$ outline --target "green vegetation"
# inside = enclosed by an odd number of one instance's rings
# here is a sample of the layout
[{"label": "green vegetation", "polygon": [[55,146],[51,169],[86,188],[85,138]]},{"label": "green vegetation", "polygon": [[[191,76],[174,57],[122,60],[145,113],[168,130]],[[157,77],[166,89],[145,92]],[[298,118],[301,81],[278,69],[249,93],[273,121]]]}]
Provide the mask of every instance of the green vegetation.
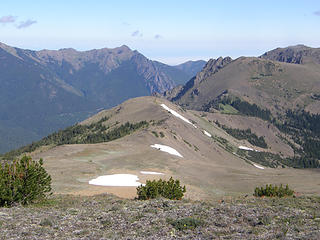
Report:
[{"label": "green vegetation", "polygon": [[156,131],[152,131],[152,133],[154,136],[158,138],[159,136],[157,132]]},{"label": "green vegetation", "polygon": [[219,104],[219,108],[221,112],[221,113],[228,114],[238,114],[239,112],[239,111],[230,105],[226,104],[227,105],[223,104]]},{"label": "green vegetation", "polygon": [[319,160],[320,156],[320,114],[311,114],[303,110],[301,111],[296,111],[288,110],[283,121],[275,123],[279,130],[286,134],[290,136],[294,142],[301,146],[301,149],[294,146],[290,146],[295,150],[295,156],[291,159],[294,167],[307,168],[319,168],[320,166]]},{"label": "green vegetation", "polygon": [[319,101],[320,99],[320,94],[314,94],[310,97],[313,99]]},{"label": "green vegetation", "polygon": [[0,206],[10,206],[15,203],[28,204],[45,199],[47,195],[51,193],[51,178],[43,167],[43,160],[41,159],[38,161],[33,161],[31,157],[27,156],[23,156],[21,159],[13,161],[11,164],[7,163],[4,166],[0,165]]},{"label": "green vegetation", "polygon": [[189,147],[193,147],[192,146],[187,140],[183,139],[183,140]]},{"label": "green vegetation", "polygon": [[[278,154],[252,152],[248,153],[249,159],[267,166],[272,166],[285,165],[296,168],[320,168],[320,114],[311,114],[303,110],[299,111],[288,110],[285,115],[277,119],[272,118],[271,112],[268,109],[264,110],[259,107],[255,104],[251,104],[247,102],[243,101],[238,98],[227,96],[229,97],[219,98],[209,103],[207,107],[213,107],[219,110],[221,105],[229,105],[238,110],[242,114],[249,116],[252,116],[260,118],[274,124],[279,130],[289,136],[295,143],[302,147],[297,147],[292,144],[290,145],[293,149],[295,153],[294,157],[286,158],[281,158]],[[239,139],[247,139],[252,144],[260,147],[267,148],[264,138],[255,136],[250,130],[244,130],[230,129],[225,126],[225,130],[231,135]],[[272,163],[267,164],[268,160]]]},{"label": "green vegetation", "polygon": [[[249,151],[245,151],[246,152],[246,158],[251,161],[268,167],[275,168],[282,164],[283,161],[284,163],[284,159],[281,158],[279,154],[276,154],[268,152],[263,152]],[[244,151],[244,150],[239,149],[238,152]]]},{"label": "green vegetation", "polygon": [[258,137],[257,135],[251,132],[251,129],[244,130],[229,128],[225,125],[220,125],[217,121],[216,124],[220,127],[221,127],[229,134],[239,140],[246,140],[253,145],[264,148],[266,148],[268,147],[263,136]]},{"label": "green vegetation", "polygon": [[111,141],[125,136],[141,128],[146,127],[149,125],[147,121],[143,121],[133,124],[128,122],[119,126],[109,130],[109,127],[102,124],[109,119],[106,116],[97,122],[89,125],[80,125],[78,124],[59,131],[48,136],[39,141],[7,153],[3,155],[2,159],[12,160],[16,157],[22,154],[27,152],[31,152],[42,146],[52,145],[75,144],[89,144],[105,142]]},{"label": "green vegetation", "polygon": [[227,105],[228,104],[229,104],[236,109],[241,113],[248,116],[251,116],[260,118],[264,120],[270,121],[272,116],[270,110],[266,109],[267,110],[262,109],[258,106],[255,104],[251,104],[245,101],[243,101],[239,99],[232,101],[228,98],[225,100]]},{"label": "green vegetation", "polygon": [[216,136],[212,136],[212,138],[213,138],[215,142],[219,142],[217,143],[227,151],[231,153],[235,152],[234,151],[234,146],[229,143],[228,140],[222,137],[218,136],[214,135]]},{"label": "green vegetation", "polygon": [[262,196],[271,197],[279,197],[292,196],[294,192],[294,191],[290,189],[288,185],[286,185],[285,189],[281,184],[279,187],[275,185],[276,186],[272,186],[270,183],[270,185],[266,185],[266,187],[265,188],[261,187],[256,187],[254,192],[254,196],[259,197],[264,197]]},{"label": "green vegetation", "polygon": [[190,217],[186,217],[184,218],[183,218],[175,220],[171,219],[167,219],[167,222],[172,225],[175,229],[180,231],[187,230],[192,230],[200,226],[203,226],[204,224],[204,222],[196,218]]},{"label": "green vegetation", "polygon": [[261,109],[258,105],[254,104],[251,104],[245,101],[244,101],[237,97],[227,96],[229,97],[220,97],[211,101],[207,104],[203,106],[203,111],[207,111],[212,107],[223,112],[227,110],[227,113],[232,113],[234,114],[238,112],[241,114],[248,116],[257,117],[267,121],[271,121],[272,117],[270,110],[266,109]]},{"label": "green vegetation", "polygon": [[175,180],[174,181],[172,177],[167,181],[161,179],[157,181],[153,180],[154,181],[147,180],[145,186],[141,185],[142,186],[137,187],[137,191],[138,199],[141,200],[146,200],[161,197],[167,198],[173,200],[181,200],[186,190],[185,186],[182,187],[179,180]]},{"label": "green vegetation", "polygon": [[196,152],[200,150],[199,149],[197,146],[193,145],[194,149]]},{"label": "green vegetation", "polygon": [[159,138],[159,136],[160,133],[160,137],[163,138],[165,137],[164,133],[161,131],[159,134],[156,132],[157,131],[152,131],[152,133],[155,137]]}]

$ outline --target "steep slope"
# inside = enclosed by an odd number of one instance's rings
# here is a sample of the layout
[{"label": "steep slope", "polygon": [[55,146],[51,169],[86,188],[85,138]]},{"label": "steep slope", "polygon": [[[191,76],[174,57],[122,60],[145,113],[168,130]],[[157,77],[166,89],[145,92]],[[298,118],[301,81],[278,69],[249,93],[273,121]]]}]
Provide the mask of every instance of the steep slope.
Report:
[{"label": "steep slope", "polygon": [[25,57],[21,56],[17,57],[0,48],[0,53],[1,57],[0,68],[1,75],[0,80],[0,143],[0,152],[7,150],[20,145],[28,143],[58,128],[69,125],[82,118],[88,116],[87,113],[95,109],[95,102],[83,98],[83,94],[68,84],[60,80],[47,69]]},{"label": "steep slope", "polygon": [[[200,84],[200,82],[209,76],[215,73],[220,69],[224,67],[224,66],[232,61],[233,60],[229,57],[228,57],[224,59],[221,57],[217,59],[210,59],[206,64],[202,70],[202,71],[192,78],[183,86],[178,86],[175,88],[167,91],[162,94],[171,101],[175,101],[179,99],[184,95],[191,89],[196,85]],[[195,94],[197,94],[197,90],[195,90]]]},{"label": "steep slope", "polygon": [[94,113],[99,109],[112,107],[129,98],[148,95],[154,92],[162,92],[172,88],[178,84],[182,84],[189,80],[187,74],[180,70],[148,59],[138,52],[130,50],[127,46],[111,49],[107,48],[82,52],[71,49],[63,49],[56,51],[45,50],[39,51],[34,51],[15,48],[0,43],[0,87],[0,153],[36,140],[58,129],[63,128],[83,119]]},{"label": "steep slope", "polygon": [[[272,168],[261,165],[277,166],[277,161],[273,160],[266,162],[250,157],[245,157],[248,151],[238,148],[243,146],[257,150],[262,153],[252,151],[253,154],[258,153],[270,154],[282,151],[284,155],[288,156],[293,154],[285,149],[289,147],[281,137],[281,133],[275,129],[265,136],[268,148],[263,148],[250,144],[247,139],[238,140],[224,130],[220,125],[215,122],[216,114],[185,110],[163,99],[152,97],[142,97],[129,100],[112,109],[102,111],[78,125],[47,137],[39,144],[35,143],[33,148],[29,146],[23,150],[31,150],[31,155],[35,158],[43,157],[45,165],[52,177],[55,192],[89,195],[105,192],[113,193],[125,197],[134,197],[136,191],[134,187],[101,187],[87,184],[90,180],[102,175],[127,173],[137,175],[142,183],[147,179],[176,177],[188,186],[187,197],[199,199],[246,193],[251,193],[255,186],[270,183],[288,183],[299,192],[314,193],[317,189],[314,179],[319,177],[319,172],[310,170],[297,170],[290,168]],[[259,136],[263,133],[263,129],[268,129],[268,123],[256,118],[247,123],[246,117],[238,116],[237,119],[227,119],[223,122],[229,125],[228,121],[235,122],[245,128],[249,125],[255,125],[254,130]],[[168,146],[176,150],[182,156],[177,156],[160,150],[160,145]],[[145,175],[139,171],[161,172],[165,175]],[[157,148],[150,147],[158,143]],[[125,129],[126,122],[130,122]]]},{"label": "steep slope", "polygon": [[[262,58],[242,57],[232,61],[228,58],[209,61],[205,68],[185,85],[167,92],[163,95],[168,99],[187,109],[200,110],[213,113],[218,113],[212,120],[224,125],[227,119],[219,116],[218,114],[236,115],[244,116],[248,123],[252,123],[252,117],[257,117],[268,123],[268,129],[264,129],[264,136],[268,135],[269,129],[277,129],[284,134],[283,138],[288,141],[289,149],[293,150],[294,156],[290,161],[293,167],[319,167],[320,128],[319,124],[320,118],[320,65],[316,63],[317,49],[313,49],[302,46],[296,46],[287,50],[299,53],[298,55],[280,55],[284,58],[276,58],[277,49],[265,55],[286,62],[275,61]],[[225,130],[239,137],[251,134],[245,131],[244,126],[228,120],[230,126],[223,126]],[[301,60],[297,60],[299,54],[301,55]],[[251,129],[249,124],[245,127]],[[272,159],[278,159],[274,155]],[[279,154],[284,152],[279,150]]]},{"label": "steep slope", "polygon": [[304,45],[295,45],[297,46],[292,46],[284,48],[278,48],[267,52],[262,55],[261,58],[277,61],[290,63],[299,64],[320,64],[320,48],[314,48],[308,47]]},{"label": "steep slope", "polygon": [[[257,58],[242,57],[232,61],[229,58],[221,59],[221,66],[210,68],[209,63],[214,63],[218,60],[210,60],[202,72],[198,73],[195,79],[190,80],[180,91],[171,90],[175,95],[167,93],[167,97],[171,100],[187,108],[199,110],[204,110],[209,104],[220,96],[227,93],[244,99],[251,103],[255,103],[261,107],[270,109],[273,112],[283,112],[289,109],[293,109],[302,106],[307,107],[317,105],[318,101],[316,97],[320,92],[320,72],[315,70],[308,65],[290,64]],[[320,113],[320,108],[313,108],[315,113]]]}]

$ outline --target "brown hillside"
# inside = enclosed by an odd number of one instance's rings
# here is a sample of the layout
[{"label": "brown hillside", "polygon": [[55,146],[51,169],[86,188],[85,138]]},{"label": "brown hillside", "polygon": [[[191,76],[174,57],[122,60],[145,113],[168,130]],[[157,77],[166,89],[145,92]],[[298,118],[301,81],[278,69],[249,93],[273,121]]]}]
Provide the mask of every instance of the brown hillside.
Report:
[{"label": "brown hillside", "polygon": [[[137,175],[143,183],[147,179],[160,178],[156,175],[141,175],[140,170],[166,173],[162,178],[168,178],[172,176],[181,180],[187,187],[187,197],[194,199],[203,199],[228,195],[251,194],[255,186],[270,183],[289,183],[296,191],[306,193],[320,193],[315,179],[319,179],[319,171],[311,170],[300,170],[288,168],[268,168],[260,169],[254,166],[252,162],[240,158],[235,152],[240,145],[256,148],[243,140],[237,140],[216,125],[213,120],[218,119],[222,121],[221,116],[210,114],[206,116],[201,112],[184,110],[166,100],[153,97],[142,97],[129,100],[110,110],[103,111],[81,123],[86,124],[98,121],[104,116],[111,117],[103,124],[110,126],[127,122],[137,122],[145,119],[150,122],[149,127],[142,129],[127,136],[111,142],[95,144],[77,144],[60,146],[49,149],[38,150],[33,154],[35,158],[44,158],[45,166],[51,175],[55,192],[60,193],[70,193],[88,195],[105,192],[114,193],[123,197],[134,197],[136,192],[135,187],[102,187],[89,185],[88,181],[99,176],[116,173],[129,173]],[[161,144],[169,146],[177,150],[183,158],[149,147],[153,144]],[[181,120],[162,108],[160,104],[164,104],[195,124],[197,128]],[[232,126],[233,122],[246,128],[248,123],[239,117],[226,119],[224,121]],[[263,129],[267,128],[262,121],[253,119],[251,124],[255,126],[257,134],[263,134]],[[271,148],[265,151],[278,151],[287,147],[279,142],[278,146],[270,144]],[[275,132],[273,136],[266,135],[267,142],[280,141],[277,137]],[[204,134],[204,130],[211,134],[212,138]],[[283,154],[290,154],[290,150],[283,150]],[[223,143],[221,139],[225,139],[229,148]],[[158,133],[158,138],[154,133]]]}]

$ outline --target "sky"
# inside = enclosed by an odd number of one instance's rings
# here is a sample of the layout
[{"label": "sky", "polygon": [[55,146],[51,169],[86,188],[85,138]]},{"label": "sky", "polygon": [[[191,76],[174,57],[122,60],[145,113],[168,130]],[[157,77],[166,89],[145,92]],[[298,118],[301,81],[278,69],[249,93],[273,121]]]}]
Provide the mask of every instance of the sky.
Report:
[{"label": "sky", "polygon": [[320,47],[320,0],[270,0],[266,1],[248,0],[228,0],[224,1],[206,0],[163,0],[159,1],[131,0],[116,1],[106,0],[35,0],[23,1],[11,0],[0,2],[0,42],[16,47],[35,50],[48,49],[74,48],[80,51],[107,47],[111,48],[126,45],[153,60],[157,60],[172,65],[181,63],[188,60],[207,60],[211,58],[230,56],[234,58],[241,56],[258,56],[269,50],[279,47],[301,44],[313,47]]}]

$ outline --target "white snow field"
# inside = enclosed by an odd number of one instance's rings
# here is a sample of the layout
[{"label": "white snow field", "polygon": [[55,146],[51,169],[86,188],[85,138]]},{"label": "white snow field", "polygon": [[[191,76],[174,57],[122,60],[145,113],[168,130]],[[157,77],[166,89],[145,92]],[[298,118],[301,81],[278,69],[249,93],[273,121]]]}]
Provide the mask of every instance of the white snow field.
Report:
[{"label": "white snow field", "polygon": [[114,174],[112,175],[108,175],[100,176],[96,178],[89,181],[89,184],[93,185],[106,186],[131,186],[136,187],[141,185],[141,183],[137,181],[139,180],[138,176],[130,174]]},{"label": "white snow field", "polygon": [[166,110],[168,111],[175,116],[179,118],[187,123],[192,125],[193,127],[197,128],[197,126],[196,126],[187,119],[175,111],[171,109],[164,104],[161,104],[161,108],[162,107]]},{"label": "white snow field", "polygon": [[170,154],[178,156],[183,158],[183,156],[176,150],[175,149],[165,145],[157,144],[153,144],[155,145],[150,145],[150,147],[158,149],[161,151],[166,152]]},{"label": "white snow field", "polygon": [[148,171],[140,171],[141,174],[150,175],[165,175],[163,173]]},{"label": "white snow field", "polygon": [[211,134],[204,130],[203,129],[203,133],[207,136],[211,138],[213,136]]},{"label": "white snow field", "polygon": [[265,169],[265,168],[256,164],[252,164],[257,168],[261,169]]},{"label": "white snow field", "polygon": [[240,146],[237,148],[244,150],[250,151],[254,151],[254,149],[244,146]]},{"label": "white snow field", "polygon": [[261,152],[258,150],[254,149],[244,146],[240,146],[237,148],[244,150],[250,151]]}]

